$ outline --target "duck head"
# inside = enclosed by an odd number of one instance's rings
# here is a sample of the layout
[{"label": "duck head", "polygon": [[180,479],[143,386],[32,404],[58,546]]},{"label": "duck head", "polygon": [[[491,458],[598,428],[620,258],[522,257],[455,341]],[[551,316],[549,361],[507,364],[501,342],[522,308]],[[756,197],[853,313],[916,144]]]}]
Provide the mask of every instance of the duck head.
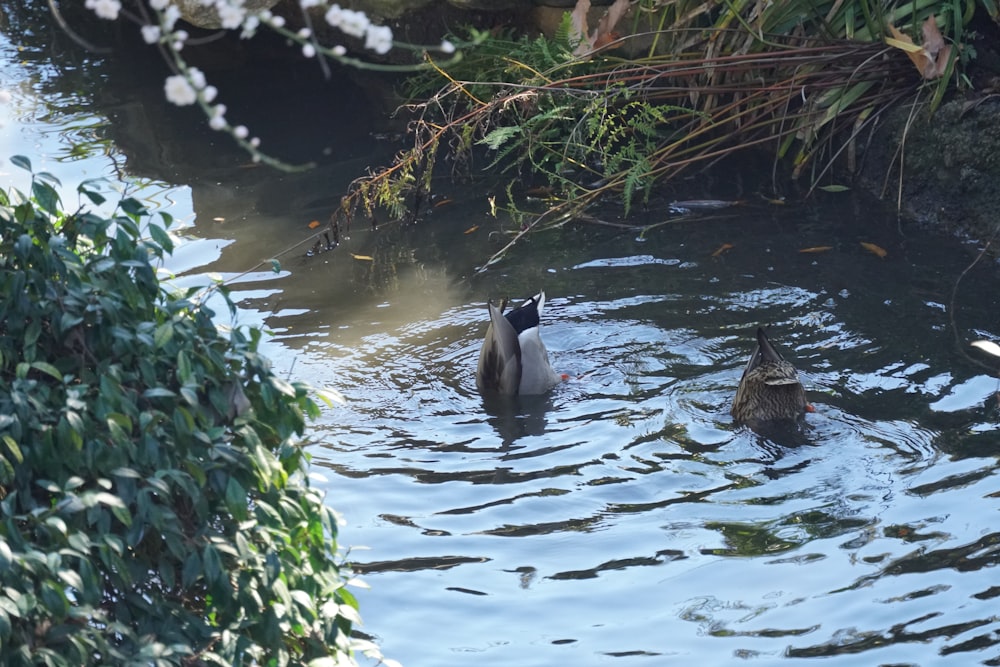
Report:
[{"label": "duck head", "polygon": [[757,344],[743,372],[731,409],[731,414],[736,422],[752,425],[757,423],[799,419],[805,412],[808,405],[804,389],[792,364],[784,359],[769,341],[763,329],[757,328]]},{"label": "duck head", "polygon": [[545,300],[544,291],[503,315],[504,303],[499,309],[491,303],[487,303],[490,321],[479,357],[476,378],[480,392],[507,395],[545,393],[561,380],[559,375],[555,373],[549,362],[546,349],[540,337],[539,326]]}]

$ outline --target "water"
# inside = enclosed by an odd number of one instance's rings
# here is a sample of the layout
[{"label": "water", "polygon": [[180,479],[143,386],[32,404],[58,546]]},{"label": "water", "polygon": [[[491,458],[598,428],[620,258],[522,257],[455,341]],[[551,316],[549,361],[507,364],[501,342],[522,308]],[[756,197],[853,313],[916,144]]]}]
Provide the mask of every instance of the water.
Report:
[{"label": "water", "polygon": [[[264,324],[273,334],[267,350],[279,369],[314,384],[338,389],[347,400],[315,424],[309,447],[331,504],[345,517],[340,540],[371,589],[359,592],[365,626],[387,655],[410,667],[475,665],[726,664],[945,665],[1000,664],[995,567],[1000,559],[996,362],[967,347],[970,340],[997,334],[998,266],[985,258],[957,282],[976,250],[956,237],[915,229],[863,196],[825,196],[813,203],[775,206],[741,193],[747,205],[640,233],[586,225],[531,238],[495,268],[481,275],[475,270],[499,244],[483,190],[442,182],[438,189],[453,200],[413,227],[354,228],[340,249],[312,257],[290,248],[311,235],[307,222],[323,215],[379,145],[356,137],[317,171],[295,178],[242,168],[241,157],[219,145],[209,167],[179,140],[164,144],[169,174],[136,160],[136,145],[110,141],[106,152],[63,160],[61,127],[81,125],[81,115],[66,111],[42,118],[17,113],[5,119],[4,150],[27,146],[66,181],[114,172],[115,165],[142,164],[141,195],[180,218],[181,247],[171,266],[181,284],[198,283],[211,270],[233,278],[242,321]],[[548,294],[542,332],[556,369],[570,377],[547,396],[487,405],[476,392],[473,373],[486,323],[486,298],[529,296],[540,288]],[[733,426],[727,410],[758,325],[769,326],[772,340],[799,369],[814,407],[801,438],[776,441]],[[682,196],[735,196],[736,181],[725,181]],[[94,133],[114,138],[119,130],[92,107]],[[119,90],[115,110],[154,100]],[[660,201],[638,220],[651,225],[667,218]],[[19,90],[21,110],[31,98],[30,79]],[[271,274],[266,260],[280,254],[282,272]],[[7,64],[3,76],[29,76]],[[879,258],[862,241],[886,250]]]}]

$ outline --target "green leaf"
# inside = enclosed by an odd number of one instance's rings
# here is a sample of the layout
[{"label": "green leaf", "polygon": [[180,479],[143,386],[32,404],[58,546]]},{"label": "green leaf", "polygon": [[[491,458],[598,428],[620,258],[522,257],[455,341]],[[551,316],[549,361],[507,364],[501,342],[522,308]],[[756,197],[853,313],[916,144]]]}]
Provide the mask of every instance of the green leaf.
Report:
[{"label": "green leaf", "polygon": [[46,183],[35,180],[32,183],[32,194],[41,209],[48,213],[55,215],[59,212],[60,204],[60,199],[58,194],[52,186]]},{"label": "green leaf", "polygon": [[201,577],[203,570],[201,559],[197,551],[192,550],[185,561],[182,570],[182,584],[185,588],[189,588]]},{"label": "green leaf", "polygon": [[8,434],[5,434],[1,437],[3,442],[11,456],[15,459],[18,464],[22,464],[24,460],[23,455],[18,444],[14,438]]},{"label": "green leaf", "polygon": [[194,378],[192,376],[192,367],[186,350],[182,349],[177,353],[177,378],[183,385],[195,384]]},{"label": "green leaf", "polygon": [[173,338],[174,332],[173,322],[167,321],[156,328],[154,335],[154,347],[157,349],[161,349]]},{"label": "green leaf", "polygon": [[11,164],[27,171],[30,172],[32,171],[31,162],[27,157],[19,155],[15,155],[10,158]]},{"label": "green leaf", "polygon": [[230,477],[227,484],[225,493],[226,505],[230,512],[239,520],[244,520],[248,514],[248,495],[245,488],[234,477]]},{"label": "green leaf", "polygon": [[35,180],[41,181],[55,187],[61,187],[61,183],[59,179],[54,175],[49,172],[38,172],[34,174]]},{"label": "green leaf", "polygon": [[197,407],[200,403],[196,386],[184,385],[179,390],[182,398],[192,407]]},{"label": "green leaf", "polygon": [[176,393],[163,387],[151,387],[143,392],[143,398],[171,398],[176,397]]},{"label": "green leaf", "polygon": [[59,619],[64,618],[68,612],[69,606],[68,601],[62,591],[47,581],[42,583],[41,590],[41,601],[44,605],[46,614],[50,614]]},{"label": "green leaf", "polygon": [[169,253],[172,253],[174,249],[174,244],[169,234],[162,228],[156,225],[150,224],[147,228],[152,239],[164,250]]},{"label": "green leaf", "polygon": [[31,367],[50,376],[61,383],[63,379],[62,375],[56,367],[49,363],[41,361],[36,361],[31,364]]},{"label": "green leaf", "polygon": [[218,551],[211,545],[206,545],[202,551],[202,559],[204,566],[204,573],[208,582],[212,584],[220,580],[223,573],[223,566]]},{"label": "green leaf", "polygon": [[76,571],[65,569],[58,571],[58,578],[69,586],[79,591],[84,590],[84,586],[82,578]]},{"label": "green leaf", "polygon": [[106,182],[102,179],[88,179],[79,184],[77,188],[78,193],[88,198],[93,203],[98,206],[105,204],[106,198],[93,187],[97,184]]},{"label": "green leaf", "polygon": [[137,200],[133,198],[126,198],[121,201],[120,204],[121,209],[127,214],[137,218],[147,214],[148,212],[145,206]]}]

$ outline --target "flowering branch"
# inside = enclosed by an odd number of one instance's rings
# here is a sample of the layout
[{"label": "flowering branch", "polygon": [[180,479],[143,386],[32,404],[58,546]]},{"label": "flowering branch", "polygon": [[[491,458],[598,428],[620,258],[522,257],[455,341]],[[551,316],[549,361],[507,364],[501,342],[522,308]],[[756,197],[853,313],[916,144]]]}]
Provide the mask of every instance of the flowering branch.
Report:
[{"label": "flowering branch", "polygon": [[[305,58],[318,58],[325,69],[324,57],[346,66],[381,71],[415,71],[432,66],[426,62],[409,65],[375,63],[350,55],[343,45],[325,46],[317,41],[310,22],[310,10],[325,11],[323,18],[327,24],[348,36],[364,40],[364,48],[382,56],[394,48],[423,53],[435,51],[452,56],[449,65],[462,57],[447,40],[432,48],[395,41],[390,26],[374,24],[364,12],[341,8],[324,0],[298,0],[307,26],[295,32],[286,27],[285,19],[267,10],[251,11],[244,6],[245,0],[200,0],[204,6],[215,8],[222,29],[239,31],[243,39],[252,38],[262,26],[299,45]],[[297,171],[310,168],[313,164],[291,165],[260,151],[260,138],[252,135],[245,125],[233,125],[227,118],[225,105],[213,103],[219,90],[208,82],[203,72],[189,65],[181,53],[189,38],[188,32],[175,27],[182,14],[174,0],[140,0],[139,6],[142,16],[128,16],[140,26],[141,34],[147,44],[160,46],[175,73],[165,79],[164,88],[166,99],[177,106],[197,105],[204,113],[211,128],[229,134],[237,144],[251,155],[252,159],[283,171]],[[85,6],[102,19],[117,20],[123,13],[121,0],[86,0]]]}]

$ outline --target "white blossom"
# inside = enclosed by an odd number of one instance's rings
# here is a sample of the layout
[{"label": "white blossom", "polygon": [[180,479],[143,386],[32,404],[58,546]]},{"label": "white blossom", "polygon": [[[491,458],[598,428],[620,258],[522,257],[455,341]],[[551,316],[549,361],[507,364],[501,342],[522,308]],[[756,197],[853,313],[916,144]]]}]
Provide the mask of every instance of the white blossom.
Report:
[{"label": "white blossom", "polygon": [[340,4],[332,4],[327,11],[324,18],[329,25],[338,28],[342,20],[343,11],[339,5]]},{"label": "white blossom", "polygon": [[212,108],[212,114],[209,120],[209,126],[215,130],[223,130],[228,124],[225,117],[226,108],[224,104],[219,104]]},{"label": "white blossom", "polygon": [[280,16],[274,16],[270,18],[270,23],[274,26],[279,28],[284,27],[285,23],[286,23],[284,17]]},{"label": "white blossom", "polygon": [[218,91],[217,87],[210,85],[206,85],[201,91],[201,96],[204,102],[210,103],[217,97]]},{"label": "white blossom", "polygon": [[389,26],[380,26],[368,25],[365,35],[366,35],[365,48],[370,49],[379,54],[384,54],[391,50],[393,38],[392,31]]},{"label": "white blossom", "polygon": [[303,56],[307,58],[311,58],[315,57],[316,53],[316,49],[312,43],[307,43],[302,46],[302,52]]},{"label": "white blossom", "polygon": [[343,10],[343,18],[340,29],[347,34],[357,37],[363,36],[370,24],[370,20],[362,11]]},{"label": "white blossom", "polygon": [[439,48],[443,53],[447,54],[451,54],[455,52],[456,48],[453,43],[447,40],[443,40]]},{"label": "white blossom", "polygon": [[174,75],[167,78],[165,82],[164,88],[167,100],[178,106],[187,106],[195,103],[197,99],[197,95],[194,89],[183,75]]},{"label": "white blossom", "polygon": [[346,48],[342,45],[337,45],[332,48],[333,55],[337,57],[341,57],[345,56],[347,52]]},{"label": "white blossom", "polygon": [[163,22],[167,30],[168,29],[172,29],[175,23],[180,19],[181,13],[179,8],[175,4],[171,4],[163,11]]},{"label": "white blossom", "polygon": [[161,11],[165,9],[169,4],[169,0],[149,0],[149,4],[151,8],[157,11]]},{"label": "white blossom", "polygon": [[253,36],[260,24],[260,20],[257,15],[250,14],[246,18],[243,24],[243,29],[241,33],[241,38],[245,39]]},{"label": "white blossom", "polygon": [[240,139],[244,139],[249,136],[249,131],[247,127],[243,125],[239,125],[234,128],[233,132],[236,137]]},{"label": "white blossom", "polygon": [[204,89],[207,83],[204,73],[199,69],[195,67],[190,67],[188,70],[188,78],[191,84],[198,90]]},{"label": "white blossom", "polygon": [[226,2],[226,0],[218,0],[215,4],[216,11],[218,15],[222,27],[226,29],[236,29],[242,25],[246,14],[246,10],[239,6]]},{"label": "white blossom", "polygon": [[303,27],[297,32],[297,36],[303,39],[309,39],[312,35],[312,31],[307,27]]},{"label": "white blossom", "polygon": [[366,31],[370,24],[370,20],[363,12],[346,9],[342,9],[339,5],[333,4],[324,16],[328,24],[351,36],[360,37],[364,36]]},{"label": "white blossom", "polygon": [[144,40],[147,44],[155,44],[159,42],[162,33],[158,25],[144,25],[141,29],[141,33]]},{"label": "white blossom", "polygon": [[99,18],[110,20],[117,20],[121,8],[121,4],[120,0],[86,0],[85,7],[94,11]]}]

